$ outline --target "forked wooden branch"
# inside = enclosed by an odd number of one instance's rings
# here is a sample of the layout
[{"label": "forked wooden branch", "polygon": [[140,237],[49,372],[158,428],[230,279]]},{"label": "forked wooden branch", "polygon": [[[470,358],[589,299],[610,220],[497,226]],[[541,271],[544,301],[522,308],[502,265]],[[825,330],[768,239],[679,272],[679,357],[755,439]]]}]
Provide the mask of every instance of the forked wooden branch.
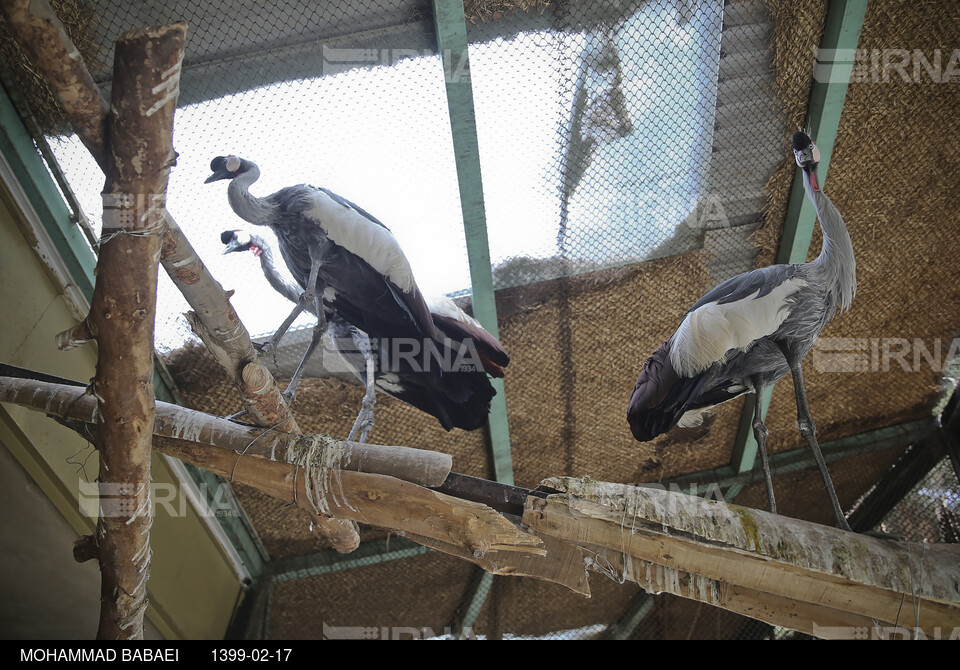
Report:
[{"label": "forked wooden branch", "polygon": [[[248,332],[241,322],[221,285],[213,278],[169,212],[164,211],[165,223],[160,262],[174,283],[182,292],[194,311],[187,316],[193,328],[235,381],[241,401],[253,421],[259,425],[293,433],[300,431],[269,372],[259,364]],[[105,133],[108,108],[74,45],[70,41],[47,0],[3,0],[4,11],[19,43],[30,52],[36,65],[65,109],[78,135],[101,167],[106,170],[110,159]],[[317,519],[317,529],[340,551],[350,551],[360,542],[356,527],[341,521]],[[91,324],[83,323],[58,337],[58,344],[63,348],[78,346],[95,336]]]}]

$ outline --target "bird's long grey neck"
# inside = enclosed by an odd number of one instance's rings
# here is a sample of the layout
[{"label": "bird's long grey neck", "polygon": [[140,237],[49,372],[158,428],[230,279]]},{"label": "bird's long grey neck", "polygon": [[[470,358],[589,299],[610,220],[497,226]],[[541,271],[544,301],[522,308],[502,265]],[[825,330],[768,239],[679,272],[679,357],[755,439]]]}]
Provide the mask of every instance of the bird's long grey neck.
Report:
[{"label": "bird's long grey neck", "polygon": [[292,302],[297,302],[301,291],[296,285],[284,279],[277,268],[274,259],[272,247],[263,239],[258,236],[251,236],[251,242],[261,249],[260,259],[261,267],[264,275],[272,288]]},{"label": "bird's long grey neck", "polygon": [[247,222],[257,225],[266,225],[271,219],[273,208],[268,202],[251,194],[249,190],[250,186],[259,179],[260,173],[256,165],[251,163],[251,167],[231,180],[228,189],[228,200],[235,213]]},{"label": "bird's long grey neck", "polygon": [[856,276],[854,251],[850,237],[841,215],[830,199],[819,189],[814,189],[810,174],[804,170],[803,174],[805,191],[815,207],[823,235],[822,251],[813,263],[821,269],[830,289],[834,293],[841,310],[849,308],[856,291]]}]

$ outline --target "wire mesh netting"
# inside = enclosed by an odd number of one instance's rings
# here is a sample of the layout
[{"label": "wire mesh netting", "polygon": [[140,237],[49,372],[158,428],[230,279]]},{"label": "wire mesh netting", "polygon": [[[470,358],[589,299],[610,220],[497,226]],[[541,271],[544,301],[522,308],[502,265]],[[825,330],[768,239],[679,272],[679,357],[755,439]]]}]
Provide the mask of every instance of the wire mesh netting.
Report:
[{"label": "wire mesh netting", "polygon": [[[701,426],[643,446],[631,440],[623,419],[627,397],[645,357],[671,333],[690,304],[713,284],[771,259],[795,166],[788,149],[789,133],[804,119],[812,74],[811,50],[823,29],[824,2],[650,0],[619,3],[598,2],[467,3],[470,75],[475,105],[485,211],[502,341],[513,356],[505,380],[515,480],[532,488],[545,476],[572,475],[629,483],[657,481],[730,464],[742,402],[727,403]],[[222,1],[135,3],[98,0],[94,16],[81,24],[101,51],[88,57],[97,82],[109,93],[113,41],[126,29],[184,19],[189,29],[174,140],[180,157],[169,184],[168,208],[215,277],[235,294],[230,300],[253,336],[267,337],[293,307],[268,286],[252,253],[223,254],[222,230],[243,229],[275,242],[268,229],[253,230],[232,213],[222,183],[205,184],[213,157],[232,153],[257,163],[263,175],[252,189],[261,196],[302,181],[329,188],[374,214],[395,233],[425,294],[447,294],[470,309],[470,271],[441,56],[429,4],[402,0],[341,3]],[[590,601],[554,584],[500,577],[483,582],[472,565],[438,553],[411,555],[384,544],[383,551],[355,561],[354,566],[275,583],[264,631],[274,638],[334,636],[333,627],[376,638],[412,630],[422,637],[470,633],[491,638],[602,638],[667,639],[784,637],[783,631],[719,609],[594,577]],[[900,386],[904,397],[880,401],[865,392],[863,376],[832,377],[812,371],[811,405],[826,440],[928,415],[937,374]],[[222,370],[199,346],[182,315],[189,307],[164,275],[158,297],[157,342],[187,404],[219,416],[236,412],[240,405]],[[453,454],[456,471],[492,479],[493,468],[483,431],[445,433],[432,418],[388,397],[378,397],[373,443],[423,445]],[[334,348],[327,343],[309,365],[294,408],[303,430],[346,435],[357,413],[362,391]],[[236,490],[272,561],[324,551],[302,514],[240,485]],[[927,518],[911,517],[918,505],[906,500],[888,523],[915,540],[948,541],[956,531],[956,482],[944,466],[912,496]],[[84,211],[99,226],[102,174],[77,140],[53,134],[48,139]],[[838,489],[846,507],[852,506],[902,452],[901,448],[873,456],[869,464],[837,463]],[[797,493],[784,513],[828,523],[830,516],[815,471],[806,468],[777,481]],[[784,451],[800,445],[787,383],[771,405],[771,450]],[[278,377],[290,377],[310,338],[311,318],[301,317],[278,351]],[[851,218],[855,245],[886,247],[903,243]],[[746,487],[736,502],[764,508],[762,486]],[[942,334],[953,321],[931,314],[923,337]],[[882,262],[867,256],[866,274],[883,275]],[[382,542],[384,533],[364,528],[364,542]],[[890,332],[888,321],[851,330]]]},{"label": "wire mesh netting", "polygon": [[[769,86],[769,19],[760,4],[723,13],[721,1],[713,0],[694,13],[681,11],[675,2],[641,3],[617,17],[580,8],[568,16],[518,11],[499,21],[470,23],[470,73],[476,104],[488,232],[498,289],[700,249],[709,231],[719,279],[747,268],[754,252],[744,238],[759,223],[764,184],[780,159],[781,131]],[[220,230],[247,226],[230,212],[221,185],[203,185],[212,157],[233,153],[257,162],[263,175],[255,189],[262,194],[305,181],[326,187],[358,203],[386,223],[398,237],[425,293],[467,294],[470,280],[441,67],[422,8],[404,3],[319,6],[289,2],[273,7],[245,1],[227,11],[215,2],[127,7],[100,3],[93,30],[103,64],[112,63],[111,45],[124,29],[182,18],[190,24],[175,139],[180,157],[169,186],[169,209],[216,277],[242,276],[256,266],[251,257],[221,257]],[[101,180],[89,155],[76,140],[54,138],[55,153],[90,220],[99,225]],[[251,282],[238,292],[233,302],[253,335],[266,334],[284,318],[285,305],[264,282]],[[161,287],[157,342],[162,352],[178,348],[192,336],[181,314],[188,307],[165,276]],[[730,106],[745,90],[766,123],[750,124]],[[303,337],[280,356],[285,368],[296,363]],[[107,92],[111,68],[101,64],[94,76]],[[766,171],[738,169],[744,160]],[[723,30],[738,37],[725,41],[720,59]],[[270,231],[257,231],[272,243]]]}]

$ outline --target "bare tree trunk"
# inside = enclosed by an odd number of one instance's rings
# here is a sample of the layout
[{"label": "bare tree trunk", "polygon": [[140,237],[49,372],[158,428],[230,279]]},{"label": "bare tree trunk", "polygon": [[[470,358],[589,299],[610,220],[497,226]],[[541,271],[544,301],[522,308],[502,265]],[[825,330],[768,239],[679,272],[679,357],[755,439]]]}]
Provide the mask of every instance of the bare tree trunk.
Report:
[{"label": "bare tree trunk", "polygon": [[96,544],[102,575],[99,639],[142,639],[151,553],[149,536],[152,520],[150,488],[150,461],[155,408],[153,350],[157,276],[167,181],[174,159],[172,135],[186,25],[180,24],[128,32],[117,41],[111,113],[108,124],[111,167],[104,190],[104,217],[96,284],[86,327],[98,342],[99,356],[93,392],[99,401],[100,507]]},{"label": "bare tree trunk", "polygon": [[[161,264],[195,311],[189,318],[191,325],[235,381],[244,406],[258,425],[293,433],[300,432],[296,422],[268,371],[259,364],[248,333],[238,317],[221,285],[213,278],[171,215],[165,212],[167,224],[162,245]],[[30,53],[52,91],[64,107],[78,135],[106,174],[109,164],[108,147],[105,132],[108,108],[74,45],[70,41],[47,0],[2,0],[3,11],[19,43]],[[318,517],[316,524],[319,531],[340,552],[352,551],[359,542],[357,527],[352,522]],[[85,322],[57,338],[62,350],[90,341],[94,336]]]},{"label": "bare tree trunk", "polygon": [[58,98],[79,137],[106,173],[109,166],[106,137],[108,108],[86,67],[77,48],[70,40],[56,14],[46,1],[28,0],[1,0],[0,5],[7,21],[22,47],[41,70],[54,95]]}]

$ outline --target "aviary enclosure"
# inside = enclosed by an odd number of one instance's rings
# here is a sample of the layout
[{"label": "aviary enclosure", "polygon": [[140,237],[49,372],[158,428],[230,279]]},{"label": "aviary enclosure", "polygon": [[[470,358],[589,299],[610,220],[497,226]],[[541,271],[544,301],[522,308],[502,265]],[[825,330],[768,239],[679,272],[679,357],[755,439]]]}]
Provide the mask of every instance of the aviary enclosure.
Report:
[{"label": "aviary enclosure", "polygon": [[[181,475],[210,495],[192,503],[207,508],[236,567],[238,597],[223,636],[249,639],[430,637],[644,639],[955,637],[960,627],[960,519],[956,353],[960,290],[956,281],[959,141],[944,134],[960,114],[959,18],[950,3],[709,0],[307,3],[156,3],[3,0],[4,89],[73,216],[62,222],[96,259],[96,273],[72,281],[90,313],[56,338],[59,350],[97,346],[96,376],[79,382],[10,359],[0,370],[0,401],[46,413],[96,446],[101,504],[96,530],[77,539],[73,554],[102,568],[99,638],[141,638],[151,609],[151,557],[184,549],[152,538],[151,464],[159,453],[189,464]],[[472,315],[510,354],[481,428],[448,430],[381,376],[368,440],[347,442],[365,394],[357,356],[320,341],[293,398],[281,394],[309,345],[320,301],[298,319],[272,353],[260,349],[295,304],[280,297],[258,268],[282,239],[239,218],[221,183],[207,183],[215,156],[230,180],[243,172],[233,155],[256,162],[263,175],[250,189],[261,196],[303,182],[328,187],[387,224],[403,249],[421,289]],[[850,533],[836,527],[820,474],[797,424],[795,389],[788,376],[758,395],[741,395],[646,442],[634,440],[625,412],[643,363],[711,286],[754,268],[811,261],[821,252],[821,232],[789,140],[799,128],[816,140],[819,184],[843,216],[856,258],[857,294],[849,310],[835,315],[802,362],[810,410]],[[779,514],[770,513],[753,422],[759,402]],[[266,237],[249,253],[225,253],[224,243],[254,232]],[[336,291],[321,297],[336,312]]]}]

